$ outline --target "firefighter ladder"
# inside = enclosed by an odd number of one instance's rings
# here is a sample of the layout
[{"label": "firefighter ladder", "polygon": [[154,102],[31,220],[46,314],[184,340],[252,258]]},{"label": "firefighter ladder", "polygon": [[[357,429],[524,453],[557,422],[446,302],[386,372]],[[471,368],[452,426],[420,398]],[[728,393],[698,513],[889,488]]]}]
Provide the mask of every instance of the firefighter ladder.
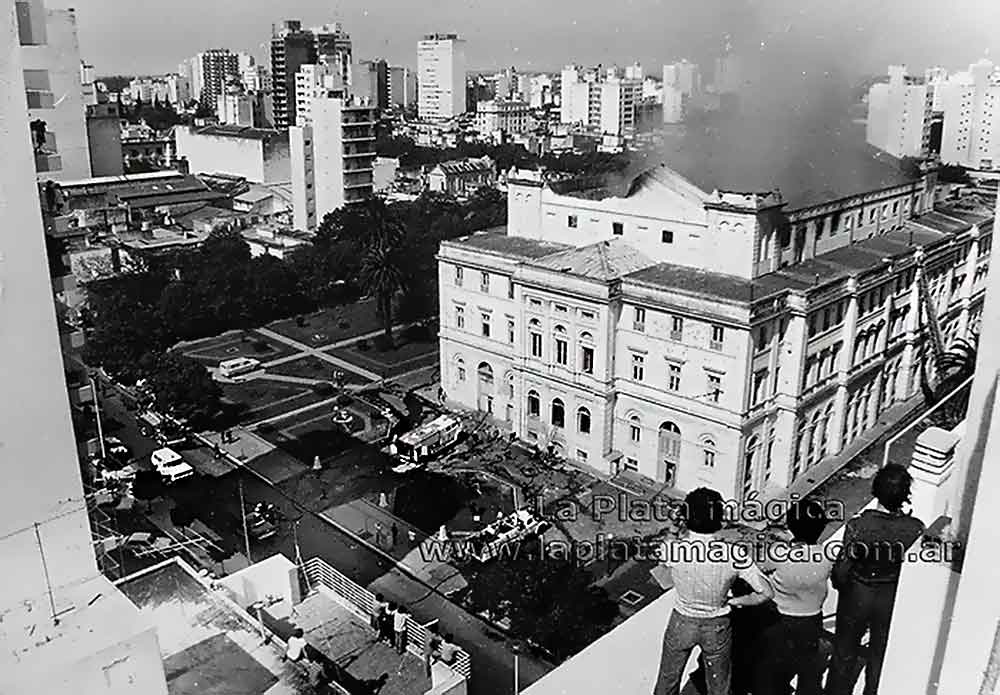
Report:
[{"label": "firefighter ladder", "polygon": [[939,361],[945,352],[945,346],[938,319],[936,306],[928,285],[926,274],[922,261],[918,261],[917,278],[921,302],[925,314],[934,352],[935,362]]}]

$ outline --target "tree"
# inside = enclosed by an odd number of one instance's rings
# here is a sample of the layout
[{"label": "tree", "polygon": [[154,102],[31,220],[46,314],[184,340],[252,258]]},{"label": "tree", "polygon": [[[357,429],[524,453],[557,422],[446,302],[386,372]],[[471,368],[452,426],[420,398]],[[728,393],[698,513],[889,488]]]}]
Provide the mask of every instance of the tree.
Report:
[{"label": "tree", "polygon": [[392,307],[394,295],[405,287],[402,253],[402,249],[393,246],[386,241],[376,241],[366,254],[363,260],[360,275],[362,285],[368,293],[376,297],[378,310],[383,323],[384,337],[387,345],[391,345],[393,320]]},{"label": "tree", "polygon": [[193,423],[203,422],[216,414],[220,408],[222,391],[205,368],[196,361],[173,352],[168,352],[160,356],[149,376],[148,385],[154,395],[154,404],[159,411]]},{"label": "tree", "polygon": [[132,485],[132,495],[136,500],[147,503],[152,501],[162,496],[165,490],[165,483],[162,475],[157,470],[141,470],[136,472],[135,478]]},{"label": "tree", "polygon": [[470,600],[477,609],[489,611],[495,618],[508,618],[513,633],[534,641],[560,658],[565,658],[588,645],[606,631],[618,613],[617,607],[603,589],[593,587],[590,573],[569,559],[540,556],[542,545],[535,539],[521,544],[516,558],[502,558],[489,564],[472,585]]}]

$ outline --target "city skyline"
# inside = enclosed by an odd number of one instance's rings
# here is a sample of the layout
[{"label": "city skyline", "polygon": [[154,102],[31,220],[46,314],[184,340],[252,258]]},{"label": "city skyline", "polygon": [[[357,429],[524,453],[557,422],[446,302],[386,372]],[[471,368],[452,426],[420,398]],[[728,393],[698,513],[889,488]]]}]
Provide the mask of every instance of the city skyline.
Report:
[{"label": "city skyline", "polygon": [[548,3],[544,12],[524,0],[514,0],[497,9],[479,3],[425,7],[347,0],[328,13],[315,0],[295,0],[278,9],[256,0],[240,5],[238,14],[228,2],[183,0],[161,7],[113,6],[106,0],[57,0],[50,8],[75,7],[79,25],[82,57],[102,75],[166,73],[175,70],[178,61],[206,48],[225,47],[264,59],[272,25],[288,18],[301,18],[305,24],[340,21],[351,35],[359,57],[383,57],[393,64],[415,66],[417,41],[426,32],[457,32],[469,42],[469,70],[485,70],[514,65],[524,70],[553,71],[568,62],[659,65],[684,56],[701,61],[721,49],[726,31],[732,33],[737,50],[770,52],[784,62],[799,56],[812,65],[817,59],[849,75],[880,74],[887,63],[905,63],[916,71],[935,63],[957,68],[985,55],[994,55],[988,29],[1000,21],[1000,7],[975,0],[957,0],[946,8],[928,1],[888,0],[874,9],[862,0],[849,0],[833,11],[816,0],[793,3],[787,0],[769,3],[765,10],[756,0],[746,0],[734,9],[731,0],[715,0],[697,4],[675,0],[632,0],[615,6],[581,7],[563,0]]}]

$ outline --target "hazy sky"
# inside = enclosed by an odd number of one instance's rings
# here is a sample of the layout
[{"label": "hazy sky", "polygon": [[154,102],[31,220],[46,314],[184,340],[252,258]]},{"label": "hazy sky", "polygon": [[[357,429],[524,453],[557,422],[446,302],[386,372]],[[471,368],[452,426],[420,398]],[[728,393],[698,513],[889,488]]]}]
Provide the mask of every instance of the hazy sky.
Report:
[{"label": "hazy sky", "polygon": [[271,24],[286,18],[300,18],[308,25],[339,19],[352,36],[357,57],[382,56],[397,64],[415,65],[415,44],[421,34],[433,31],[458,32],[467,39],[470,69],[485,69],[513,64],[524,69],[555,69],[567,62],[624,64],[636,59],[656,73],[664,61],[686,56],[704,59],[729,31],[740,49],[769,52],[766,62],[835,66],[840,73],[883,72],[889,62],[905,62],[917,70],[936,62],[955,69],[989,53],[999,54],[1000,0],[641,0],[318,0],[166,0],[45,0],[49,7],[76,7],[82,57],[96,66],[98,74],[137,74],[173,71],[180,60],[202,49],[219,46],[263,55],[262,45],[269,37]]}]

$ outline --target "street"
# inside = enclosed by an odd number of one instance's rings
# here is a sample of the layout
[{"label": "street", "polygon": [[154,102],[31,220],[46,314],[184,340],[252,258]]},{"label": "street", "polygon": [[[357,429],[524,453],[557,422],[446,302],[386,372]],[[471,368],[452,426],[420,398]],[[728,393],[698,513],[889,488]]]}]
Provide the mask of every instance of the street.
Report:
[{"label": "street", "polygon": [[[485,622],[456,605],[430,587],[397,570],[390,562],[346,535],[314,513],[301,507],[280,490],[242,469],[217,478],[200,476],[198,494],[206,517],[211,509],[216,519],[240,519],[240,480],[243,485],[243,497],[248,507],[260,502],[273,503],[285,520],[279,524],[279,533],[267,541],[251,543],[252,560],[259,560],[279,552],[295,561],[296,556],[295,539],[296,534],[303,561],[317,556],[359,584],[384,595],[389,600],[405,604],[416,618],[424,623],[438,618],[442,633],[451,633],[458,644],[470,654],[473,666],[473,676],[469,684],[469,692],[478,695],[505,695],[512,691],[514,674],[513,657],[503,635],[497,633]],[[133,451],[135,457],[146,460],[156,444],[141,435],[133,415],[125,409],[119,398],[109,395],[100,402],[106,422],[113,425],[107,432],[123,440]],[[545,674],[552,667],[525,654],[519,658],[520,686],[525,687]],[[243,549],[245,545],[240,529],[223,522],[224,528],[213,528],[236,548]],[[213,521],[202,519],[211,526]]]}]

